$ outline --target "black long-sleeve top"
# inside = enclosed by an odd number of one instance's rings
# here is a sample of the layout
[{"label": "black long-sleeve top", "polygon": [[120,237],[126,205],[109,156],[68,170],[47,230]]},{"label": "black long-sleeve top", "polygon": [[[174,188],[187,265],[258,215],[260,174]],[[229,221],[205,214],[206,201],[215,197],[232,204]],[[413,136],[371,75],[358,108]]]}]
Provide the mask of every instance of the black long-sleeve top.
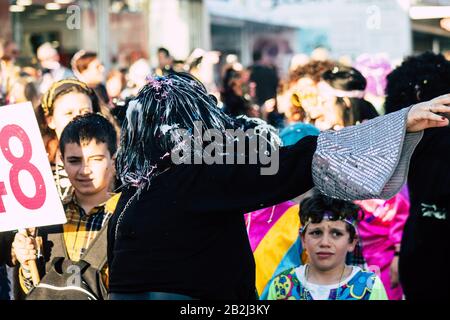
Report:
[{"label": "black long-sleeve top", "polygon": [[306,137],[294,145],[280,149],[278,172],[273,175],[262,175],[261,165],[179,165],[155,178],[149,187],[135,201],[127,203],[134,193],[133,189],[124,190],[108,227],[108,262],[110,269],[110,291],[117,293],[155,291],[178,293],[205,299],[255,299],[255,266],[245,227],[243,213],[274,205],[293,198],[315,186],[327,195],[348,200],[382,198],[388,199],[397,193],[405,182],[409,161],[423,133],[405,134],[409,107],[394,113],[368,121],[358,126],[345,128],[336,132],[324,132],[318,137]]},{"label": "black long-sleeve top", "polygon": [[[400,257],[400,279],[407,299],[416,300],[431,299],[448,300],[450,296],[450,276],[446,268],[450,259],[450,241],[448,237],[450,232],[450,127],[426,129],[423,138],[412,156],[408,178],[408,185],[410,196],[410,213],[404,228]],[[424,269],[424,263],[430,267]]]},{"label": "black long-sleeve top", "polygon": [[123,209],[136,190],[132,188],[124,190],[108,227],[108,263],[110,270],[109,292],[122,293],[133,293],[149,291],[179,293],[202,299],[255,299],[255,265],[244,222],[243,213],[270,206],[296,197],[313,187],[311,168],[313,155],[316,149],[317,137],[306,137],[294,145],[280,149],[279,171],[274,175],[261,175],[261,165],[178,165],[154,179],[149,189],[143,192],[138,200],[133,201],[122,216],[115,239],[117,223]]}]

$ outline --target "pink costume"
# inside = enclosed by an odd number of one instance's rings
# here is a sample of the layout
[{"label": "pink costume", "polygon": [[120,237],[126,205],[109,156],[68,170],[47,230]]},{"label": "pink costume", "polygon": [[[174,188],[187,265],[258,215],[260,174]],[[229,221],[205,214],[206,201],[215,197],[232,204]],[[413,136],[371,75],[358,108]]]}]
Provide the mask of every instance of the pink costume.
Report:
[{"label": "pink costume", "polygon": [[[391,289],[390,272],[390,266],[394,256],[395,246],[400,244],[402,238],[403,228],[409,213],[409,197],[406,185],[398,194],[389,200],[373,200],[355,201],[361,207],[365,215],[364,220],[359,223],[358,229],[363,245],[363,254],[369,268],[379,268],[381,272],[380,277],[385,287],[390,300],[401,300],[403,293],[400,285]],[[384,223],[382,217],[387,214],[389,217]]]}]

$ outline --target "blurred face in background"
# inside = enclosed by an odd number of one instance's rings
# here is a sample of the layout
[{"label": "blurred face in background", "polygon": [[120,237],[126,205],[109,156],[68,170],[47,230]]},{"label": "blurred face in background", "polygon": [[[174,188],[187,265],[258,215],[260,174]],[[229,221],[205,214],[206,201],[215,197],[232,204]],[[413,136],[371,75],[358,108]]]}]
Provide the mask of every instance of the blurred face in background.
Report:
[{"label": "blurred face in background", "polygon": [[303,77],[298,80],[295,86],[294,91],[297,97],[299,106],[304,110],[307,116],[306,120],[314,122],[316,119],[322,115],[322,111],[318,108],[319,100],[319,95],[317,87],[315,82],[311,78],[307,77]]},{"label": "blurred face in background", "polygon": [[19,57],[20,53],[19,49],[16,43],[12,42],[10,42],[5,45],[2,58],[5,60],[14,62],[18,57]]},{"label": "blurred face in background", "polygon": [[350,112],[351,105],[348,98],[342,98],[340,103],[337,97],[329,94],[329,92],[321,88],[321,81],[316,86],[311,80],[307,82],[304,77],[298,81],[304,83],[298,84],[299,90],[298,98],[301,106],[306,114],[306,121],[312,124],[322,131],[329,130],[337,130],[342,129],[345,125],[346,112]]},{"label": "blurred face in background", "polygon": [[101,62],[100,63],[99,59],[95,58],[88,64],[87,69],[85,69],[82,73],[81,71],[82,80],[87,84],[92,87],[94,87],[104,82],[105,78],[104,73],[105,69]]},{"label": "blurred face in background", "polygon": [[345,97],[343,98],[337,98],[336,96],[332,95],[325,89],[321,86],[321,82],[319,82],[318,87],[318,91],[319,99],[317,116],[315,120],[315,126],[322,131],[331,129],[336,130],[342,129],[347,123],[352,121],[351,116],[352,111],[351,108],[351,103],[349,99]]},{"label": "blurred face in background", "polygon": [[32,102],[33,106],[39,106],[39,96],[37,88],[33,81],[33,78],[29,77],[21,77],[14,82],[9,92],[8,97],[10,103],[20,103],[29,101]]},{"label": "blurred face in background", "polygon": [[164,67],[172,64],[172,60],[170,56],[166,55],[166,53],[164,52],[158,52],[158,60],[159,66],[160,68],[164,68]]},{"label": "blurred face in background", "polygon": [[37,54],[38,59],[42,68],[51,70],[56,69],[60,66],[59,61],[59,55],[57,51],[49,44],[44,44],[38,49]]},{"label": "blurred face in background", "polygon": [[26,85],[22,82],[16,81],[12,86],[8,96],[10,102],[13,103],[20,103],[28,101],[27,97],[25,95],[25,89]]},{"label": "blurred face in background", "polygon": [[109,98],[114,98],[119,97],[122,91],[124,86],[124,82],[123,75],[119,72],[113,72],[108,78],[106,82],[106,87],[108,94]]},{"label": "blurred face in background", "polygon": [[242,84],[248,84],[250,80],[251,72],[247,69],[243,69],[241,72],[241,78]]},{"label": "blurred face in background", "polygon": [[133,63],[130,67],[128,72],[127,79],[132,87],[134,87],[137,95],[137,91],[143,87],[147,82],[147,78],[152,72],[151,68],[147,61],[143,59],[140,59]]},{"label": "blurred face in background", "polygon": [[232,77],[229,81],[229,86],[237,96],[243,96],[243,87],[245,78],[243,76],[242,71],[235,71],[234,75]]},{"label": "blurred face in background", "polygon": [[70,121],[77,116],[93,112],[93,108],[91,100],[87,95],[79,92],[71,92],[57,98],[54,104],[53,115],[48,117],[47,123],[51,129],[55,130],[58,140],[63,130]]}]

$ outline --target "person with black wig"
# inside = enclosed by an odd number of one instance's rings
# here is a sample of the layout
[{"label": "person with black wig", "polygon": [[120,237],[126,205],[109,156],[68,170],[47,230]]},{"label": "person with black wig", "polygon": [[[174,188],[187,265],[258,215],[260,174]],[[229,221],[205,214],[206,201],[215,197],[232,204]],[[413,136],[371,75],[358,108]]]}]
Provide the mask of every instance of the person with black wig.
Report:
[{"label": "person with black wig", "polygon": [[[410,169],[408,177],[408,185],[410,200],[410,213],[405,225],[399,256],[399,268],[400,282],[403,288],[407,300],[439,299],[448,301],[450,297],[450,274],[444,269],[448,264],[450,253],[450,242],[446,237],[450,232],[449,216],[450,210],[450,127],[446,126],[441,128],[432,128],[424,130],[424,135],[411,158]],[[385,107],[387,113],[397,112],[400,108],[426,101],[431,97],[443,94],[450,90],[450,62],[442,55],[429,52],[420,55],[409,57],[388,76]],[[432,271],[424,273],[423,262],[428,263]]]},{"label": "person with black wig", "polygon": [[[439,97],[431,101],[413,106],[387,116],[375,118],[358,126],[345,128],[337,132],[323,132],[317,137],[305,137],[293,146],[279,148],[279,139],[268,125],[260,121],[245,118],[233,119],[223,113],[201,83],[190,75],[174,73],[164,77],[151,78],[134,100],[130,101],[123,127],[116,163],[116,168],[124,186],[120,200],[108,225],[108,264],[110,268],[110,299],[256,299],[255,280],[255,263],[245,227],[244,213],[271,206],[293,198],[316,186],[322,193],[338,198],[349,200],[372,198],[389,198],[399,190],[407,173],[409,158],[426,127],[448,125],[448,120],[432,112],[450,112],[450,95]],[[245,140],[260,140],[257,148],[246,153],[220,152],[220,148],[240,141],[230,130],[254,128]],[[214,149],[224,156],[211,164],[205,155],[212,145],[202,140],[199,130],[204,132],[205,141],[212,141],[212,132],[222,133],[222,142],[214,141]],[[256,155],[271,155],[270,169],[260,160],[255,164],[249,161]],[[230,164],[229,159],[235,160],[244,157],[245,164]],[[277,164],[276,170],[270,171]]]}]

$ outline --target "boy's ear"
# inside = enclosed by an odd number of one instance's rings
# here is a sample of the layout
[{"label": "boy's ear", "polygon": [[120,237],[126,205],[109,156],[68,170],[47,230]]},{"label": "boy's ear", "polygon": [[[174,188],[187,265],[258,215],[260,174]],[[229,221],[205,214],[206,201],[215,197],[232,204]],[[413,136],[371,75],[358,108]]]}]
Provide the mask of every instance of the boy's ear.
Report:
[{"label": "boy's ear", "polygon": [[348,252],[352,252],[354,251],[357,244],[359,240],[358,235],[355,235],[355,237],[351,243],[350,242]]}]

